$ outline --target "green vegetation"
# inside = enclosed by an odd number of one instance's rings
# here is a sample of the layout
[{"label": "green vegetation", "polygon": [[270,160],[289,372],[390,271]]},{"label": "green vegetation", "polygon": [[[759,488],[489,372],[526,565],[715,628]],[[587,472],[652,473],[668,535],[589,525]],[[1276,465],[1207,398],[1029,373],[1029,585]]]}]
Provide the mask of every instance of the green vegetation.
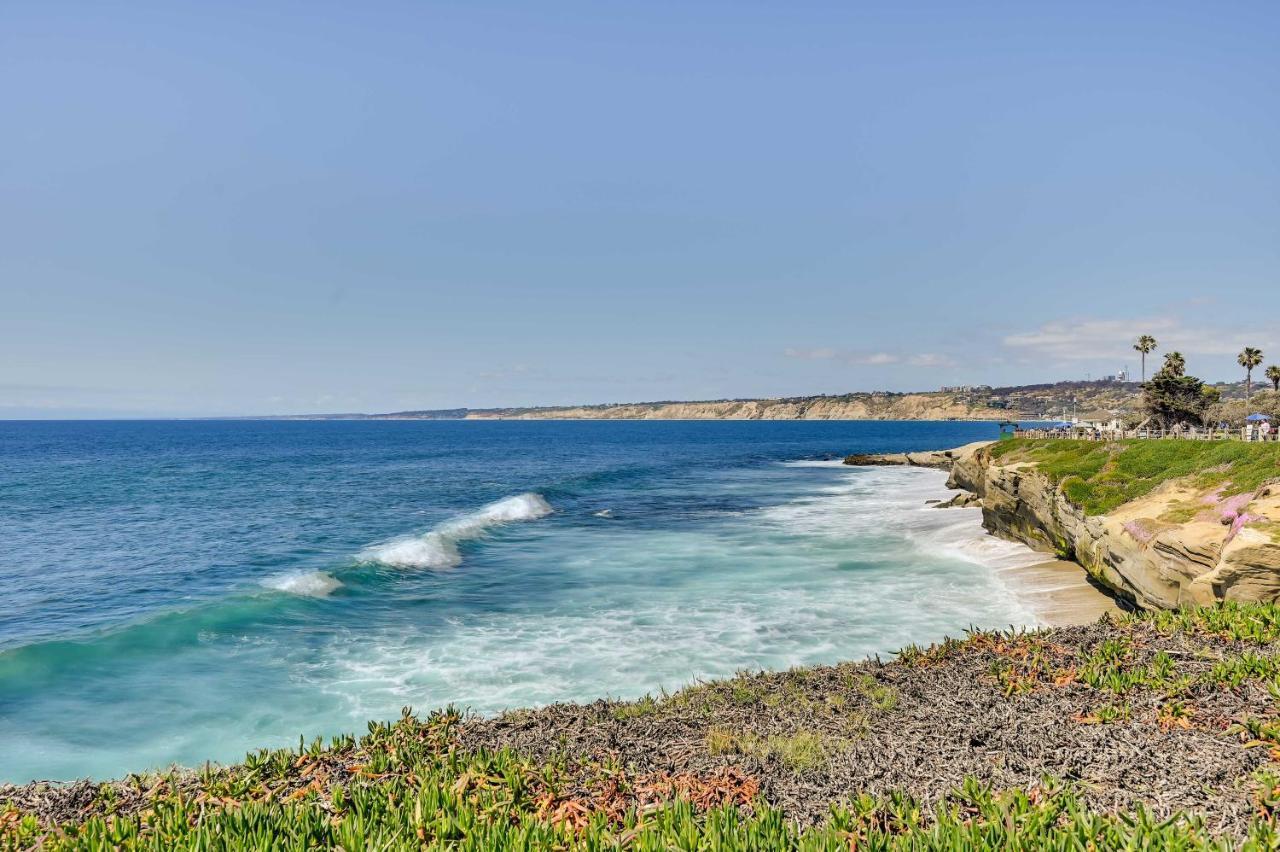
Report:
[{"label": "green vegetation", "polygon": [[[95,818],[57,835],[43,834],[30,818],[1,821],[7,848],[35,845],[40,837],[46,850],[78,849],[231,850],[247,849],[444,850],[491,852],[498,850],[724,850],[800,850],[822,852],[853,849],[906,850],[1176,849],[1215,850],[1231,848],[1208,834],[1200,820],[1181,817],[1159,821],[1142,808],[1128,814],[1104,815],[1088,811],[1074,791],[1047,781],[1033,790],[995,792],[971,780],[932,813],[909,796],[857,797],[846,807],[834,808],[825,825],[803,829],[769,806],[747,813],[728,803],[700,813],[690,802],[678,800],[643,815],[631,813],[614,824],[598,813],[576,825],[571,819],[552,822],[541,815],[509,757],[496,756],[444,764],[411,783],[402,780],[374,783],[333,797],[328,809],[310,799],[288,802],[264,800],[234,807],[199,802],[172,795],[157,795],[146,818]],[[1242,849],[1273,849],[1280,838],[1269,821],[1257,819]]]},{"label": "green vegetation", "polygon": [[875,709],[882,712],[890,711],[896,707],[898,700],[898,692],[894,687],[880,683],[874,678],[868,675],[863,675],[858,682],[859,690],[867,697]]},{"label": "green vegetation", "polygon": [[[702,809],[686,799],[672,798],[655,808],[633,809],[611,816],[609,808],[572,807],[565,779],[554,766],[537,767],[509,753],[461,755],[441,748],[457,716],[435,713],[424,723],[408,715],[395,725],[374,725],[357,746],[348,738],[336,741],[330,749],[305,748],[258,753],[242,767],[207,773],[199,792],[185,790],[174,776],[131,779],[146,800],[145,811],[113,814],[117,794],[102,792],[104,814],[51,831],[13,809],[0,810],[0,848],[203,850],[273,849],[418,850],[725,850],[972,849],[976,850],[1101,849],[1228,849],[1193,818],[1156,819],[1143,809],[1111,816],[1089,811],[1074,789],[1047,779],[1032,790],[995,791],[971,779],[932,810],[908,796],[855,796],[847,805],[833,808],[825,824],[804,829],[770,806],[727,801]],[[800,767],[822,759],[819,740],[798,735],[790,741],[764,746]],[[1272,849],[1280,839],[1270,819],[1256,819],[1242,849]],[[317,782],[288,792],[288,780],[309,770]],[[1266,738],[1275,734],[1265,723],[1248,723],[1247,731]],[[1264,808],[1275,785],[1264,782],[1258,795]],[[350,777],[345,782],[326,778],[321,772],[333,768]],[[368,761],[360,766],[333,757]]]},{"label": "green vegetation", "polygon": [[646,695],[637,701],[615,705],[611,712],[614,718],[620,721],[633,718],[639,718],[655,714],[658,704],[652,696]]},{"label": "green vegetation", "polygon": [[1167,428],[1180,424],[1202,424],[1212,406],[1221,402],[1221,391],[1204,383],[1199,378],[1185,374],[1186,362],[1180,352],[1171,352],[1165,355],[1164,364],[1149,381],[1143,383],[1143,410],[1158,423]]},{"label": "green vegetation", "polygon": [[1032,464],[1060,488],[1065,496],[1089,515],[1103,514],[1129,501],[1144,496],[1166,481],[1189,476],[1196,488],[1222,488],[1224,496],[1253,491],[1269,479],[1280,477],[1280,445],[1226,441],[1193,441],[1125,440],[1106,443],[1065,439],[1021,439],[993,444],[991,454],[1003,463],[1027,462]]},{"label": "green vegetation", "polygon": [[761,761],[777,758],[784,766],[795,772],[804,772],[819,768],[831,755],[843,748],[843,743],[817,732],[803,730],[791,735],[774,735],[762,737],[749,733],[744,733],[733,738],[733,747],[721,753],[738,753],[751,756]]},{"label": "green vegetation", "polygon": [[[1225,603],[1212,607],[1128,614],[1119,620],[1121,631],[1087,648],[1073,648],[1048,642],[1042,635],[1020,631],[974,631],[960,648],[983,648],[995,654],[990,673],[1005,695],[1028,693],[1047,685],[1081,684],[1099,692],[1125,696],[1140,691],[1153,692],[1168,700],[1163,704],[1171,718],[1187,718],[1191,710],[1184,700],[1207,691],[1239,689],[1248,684],[1265,684],[1273,695],[1280,697],[1280,658],[1268,649],[1280,639],[1280,605]],[[1155,635],[1197,637],[1244,648],[1231,653],[1196,657],[1194,665],[1181,664],[1166,650],[1151,650],[1148,636],[1136,637],[1137,630],[1151,630]],[[1128,718],[1129,706],[1110,702],[1093,709],[1091,722]],[[919,653],[929,659],[933,649]]]},{"label": "green vegetation", "polygon": [[1272,604],[1261,605],[1224,602],[1214,606],[1134,613],[1128,615],[1122,620],[1124,625],[1148,624],[1158,632],[1166,635],[1179,634],[1215,637],[1229,642],[1263,645],[1280,641],[1280,606]]},{"label": "green vegetation", "polygon": [[1089,714],[1078,717],[1075,721],[1084,724],[1108,724],[1128,721],[1132,719],[1132,707],[1127,703],[1105,702],[1093,708]]},{"label": "green vegetation", "polygon": [[[1224,384],[1209,385],[1186,373],[1187,362],[1182,354],[1175,351],[1166,354],[1161,368],[1147,381],[1145,375],[1145,356],[1156,348],[1156,340],[1143,334],[1132,347],[1142,355],[1143,361],[1141,410],[1150,421],[1164,428],[1171,428],[1177,425],[1208,426],[1221,423],[1233,426],[1244,426],[1246,416],[1256,410],[1252,398],[1252,371],[1263,364],[1263,353],[1255,347],[1245,347],[1236,359],[1245,370],[1243,399],[1224,399]],[[1273,408],[1280,393],[1280,367],[1274,366],[1267,369],[1266,375],[1273,385],[1272,398],[1263,400],[1265,408]]]}]

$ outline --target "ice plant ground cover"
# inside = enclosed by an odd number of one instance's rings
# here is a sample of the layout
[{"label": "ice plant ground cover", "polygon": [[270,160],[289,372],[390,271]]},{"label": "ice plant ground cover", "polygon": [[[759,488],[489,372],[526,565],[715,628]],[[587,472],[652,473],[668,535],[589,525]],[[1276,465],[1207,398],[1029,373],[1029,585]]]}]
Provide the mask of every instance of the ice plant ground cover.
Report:
[{"label": "ice plant ground cover", "polygon": [[1090,515],[1103,514],[1131,500],[1144,496],[1166,481],[1191,476],[1198,488],[1220,488],[1224,497],[1252,492],[1266,481],[1280,476],[1280,444],[1248,443],[1233,441],[1126,440],[1110,442],[1097,442],[1068,439],[1018,439],[997,443],[990,453],[1003,464],[1029,462],[1061,487],[1064,495]]},{"label": "ice plant ground cover", "polygon": [[484,719],[446,710],[370,725],[368,734],[249,754],[241,765],[66,785],[34,784],[0,789],[0,844],[5,848],[653,849],[1044,848],[1275,848],[1280,793],[1280,606],[1229,606],[1144,614],[1087,626],[1034,632],[979,631],[926,648],[906,647],[894,659],[742,675],[636,701],[551,706]]}]

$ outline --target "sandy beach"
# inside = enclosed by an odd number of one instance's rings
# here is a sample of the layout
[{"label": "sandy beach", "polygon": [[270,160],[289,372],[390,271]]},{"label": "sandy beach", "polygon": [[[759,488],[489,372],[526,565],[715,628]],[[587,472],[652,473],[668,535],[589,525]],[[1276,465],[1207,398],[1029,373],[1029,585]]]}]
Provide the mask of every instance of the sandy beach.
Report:
[{"label": "sandy beach", "polygon": [[1115,599],[1090,581],[1084,569],[1078,564],[1068,560],[1051,559],[1034,565],[1006,569],[1001,572],[1001,578],[1010,584],[1046,626],[1058,627],[1093,623],[1104,614],[1117,615],[1126,611]]}]

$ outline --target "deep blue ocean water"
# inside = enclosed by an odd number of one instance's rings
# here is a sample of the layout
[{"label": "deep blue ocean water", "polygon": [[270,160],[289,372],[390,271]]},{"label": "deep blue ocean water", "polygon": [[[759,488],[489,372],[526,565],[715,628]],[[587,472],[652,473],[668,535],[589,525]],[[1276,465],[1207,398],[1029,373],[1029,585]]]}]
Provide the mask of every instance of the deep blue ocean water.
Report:
[{"label": "deep blue ocean water", "polygon": [[1033,618],[1000,579],[999,570],[1027,558],[1021,548],[983,536],[976,510],[934,511],[923,501],[946,496],[941,472],[912,469],[852,469],[831,461],[849,452],[931,449],[996,437],[994,423],[862,422],[644,422],[211,421],[205,422],[0,422],[0,739],[0,781],[115,775],[169,764],[237,760],[247,749],[364,728],[365,720],[452,703],[485,712],[553,701],[632,696],[737,671],[854,659],[981,626],[1031,623]]}]

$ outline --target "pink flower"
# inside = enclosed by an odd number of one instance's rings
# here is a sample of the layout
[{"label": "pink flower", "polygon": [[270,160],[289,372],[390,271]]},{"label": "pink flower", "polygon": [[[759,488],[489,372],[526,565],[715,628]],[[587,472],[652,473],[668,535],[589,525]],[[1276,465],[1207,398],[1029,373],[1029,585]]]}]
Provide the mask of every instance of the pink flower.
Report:
[{"label": "pink flower", "polygon": [[1245,512],[1236,515],[1231,523],[1231,527],[1227,536],[1226,542],[1230,542],[1244,525],[1249,522],[1253,521],[1264,520],[1263,516],[1253,514]]},{"label": "pink flower", "polygon": [[1124,531],[1128,533],[1136,540],[1142,544],[1145,545],[1154,539],[1155,535],[1140,519],[1125,522],[1122,527]]}]

